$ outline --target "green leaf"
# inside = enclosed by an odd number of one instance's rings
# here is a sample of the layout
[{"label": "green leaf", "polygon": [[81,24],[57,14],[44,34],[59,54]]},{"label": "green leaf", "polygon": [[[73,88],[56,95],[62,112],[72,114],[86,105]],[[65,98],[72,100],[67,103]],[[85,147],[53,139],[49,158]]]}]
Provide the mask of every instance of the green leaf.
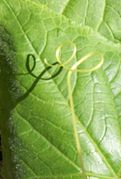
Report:
[{"label": "green leaf", "polygon": [[[90,26],[108,39],[115,42],[116,43],[120,43],[121,37],[120,39],[121,34],[120,30],[121,22],[121,3],[120,1],[116,1],[116,2],[112,0],[105,1],[91,0],[85,2],[84,0],[70,0],[68,1],[66,0],[61,3],[53,0],[47,1],[38,0],[37,2],[39,2],[43,4],[45,4],[56,12],[60,14],[62,14],[74,21],[81,24]],[[120,73],[120,58],[118,62],[111,55],[111,57],[110,61],[106,67],[106,74],[109,80],[111,87],[113,93],[115,97],[115,101],[117,109],[118,109],[119,117],[121,116],[120,109],[120,84],[117,84],[117,81],[120,81],[121,74]],[[113,76],[112,74],[112,68],[115,72]]]},{"label": "green leaf", "polygon": [[[0,121],[3,143],[3,156],[5,163],[3,171],[5,179],[9,179],[18,178],[22,179],[47,178],[52,179],[57,178],[72,179],[85,178],[94,179],[116,179],[120,178],[121,154],[121,139],[120,118],[120,100],[117,95],[120,96],[120,79],[121,73],[118,64],[121,64],[120,44],[115,43],[108,40],[88,27],[78,26],[63,16],[57,16],[46,7],[27,0],[0,0],[0,23],[2,26],[0,36],[1,47],[4,49],[0,51],[0,82],[1,86],[0,93]],[[67,70],[63,70],[56,78],[49,81],[39,81],[32,91],[30,91],[24,100],[18,102],[19,97],[24,95],[29,90],[31,85],[35,79],[31,75],[27,74],[26,63],[27,54],[33,54],[36,58],[36,67],[34,72],[37,76],[45,68],[44,57],[51,63],[56,62],[55,54],[58,47],[66,42],[64,41],[72,41],[77,47],[77,56],[73,59],[73,63],[90,52],[97,51],[104,55],[104,66],[92,73],[74,73],[72,84],[73,88],[74,106],[77,117],[77,131],[79,135],[80,143],[82,154],[84,170],[80,165],[80,159],[78,155],[72,122],[71,111],[69,104],[67,85]],[[82,68],[91,68],[98,59],[93,58],[80,66]],[[65,47],[63,54],[65,59],[72,53],[72,49]],[[116,84],[119,84],[119,88],[115,88]],[[47,77],[51,77],[48,71]],[[50,71],[51,75],[54,72]]]},{"label": "green leaf", "polygon": [[46,0],[48,1],[42,0],[36,0],[37,4],[39,2],[43,4],[46,4],[49,8],[53,9],[56,13],[62,14],[64,15],[75,22],[79,23],[83,25],[87,25],[93,28],[93,29],[97,31],[104,36],[113,41],[117,42],[117,43],[121,41],[121,31],[120,33],[121,25],[121,1],[109,0],[100,0],[102,1],[96,0],[63,0],[62,2],[59,0],[60,1],[52,0]]}]

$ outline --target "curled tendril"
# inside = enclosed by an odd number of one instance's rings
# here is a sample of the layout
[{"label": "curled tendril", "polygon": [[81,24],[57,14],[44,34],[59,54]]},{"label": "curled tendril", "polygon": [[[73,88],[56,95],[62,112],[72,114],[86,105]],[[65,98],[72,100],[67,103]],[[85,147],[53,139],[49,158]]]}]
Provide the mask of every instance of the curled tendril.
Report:
[{"label": "curled tendril", "polygon": [[[60,57],[60,53],[62,46],[61,44],[57,49],[56,52],[56,59],[60,66],[61,66],[67,70],[70,71],[74,71],[81,72],[83,73],[96,71],[98,69],[103,65],[104,61],[103,55],[97,52],[91,52],[86,55],[72,65],[72,67],[66,67],[66,65],[70,63],[74,57],[75,57],[76,53],[77,50],[75,45],[74,45],[72,54],[70,58],[64,63],[62,63],[62,61]],[[94,56],[96,55],[100,56],[100,62],[95,66],[89,69],[78,69],[78,66],[84,62],[88,60],[93,56]],[[48,64],[47,60],[46,63]]]},{"label": "curled tendril", "polygon": [[[58,65],[58,62],[55,62],[50,65],[52,66],[48,66],[42,71],[41,72],[38,76],[33,73],[35,72],[33,72],[36,67],[36,59],[34,55],[32,54],[28,54],[26,60],[26,68],[28,73],[25,74],[30,74],[31,76],[35,78],[34,82],[33,82],[27,91],[22,96],[18,97],[16,102],[15,103],[14,105],[13,103],[13,108],[20,102],[24,100],[32,91],[40,80],[50,80],[54,78],[60,74],[63,68],[62,66],[59,66],[59,68],[55,73],[50,76],[52,77],[44,78],[43,75],[50,70],[53,66]],[[30,66],[30,61],[32,60],[33,62],[33,66]]]},{"label": "curled tendril", "polygon": [[[26,60],[26,68],[29,74],[34,77],[37,78],[37,77],[33,72],[34,68],[35,70],[36,64],[36,59],[34,55],[32,54],[28,54]],[[30,59],[33,59],[33,65],[31,68],[30,65]]]},{"label": "curled tendril", "polygon": [[[67,64],[69,64],[75,56],[77,51],[76,46],[77,45],[73,44],[73,50],[72,54],[68,60],[64,63],[62,61],[60,56],[61,52],[61,47],[62,49],[63,45],[61,45],[57,48],[56,53],[56,59],[59,65],[64,68],[68,71],[67,78],[67,83],[68,91],[69,101],[70,109],[72,117],[72,123],[73,129],[76,145],[77,152],[80,159],[80,168],[82,169],[83,177],[83,178],[87,178],[85,174],[85,170],[83,164],[82,153],[80,143],[80,139],[77,130],[77,118],[78,118],[75,112],[73,97],[72,84],[72,75],[75,71],[81,73],[85,73],[92,72],[97,70],[103,65],[104,61],[103,55],[99,53],[95,52],[91,52],[84,56],[76,62],[70,67],[67,67]],[[92,57],[98,55],[100,59],[99,63],[95,66],[91,68],[87,69],[79,69],[78,67],[84,62],[88,60]],[[50,65],[46,59],[46,64]]]},{"label": "curled tendril", "polygon": [[[83,73],[96,71],[98,69],[103,65],[104,61],[103,55],[99,53],[95,52],[90,52],[92,53],[89,53],[83,57],[73,65],[70,69],[71,71],[75,71]],[[95,66],[91,68],[87,69],[86,68],[84,69],[78,69],[78,66],[84,62],[88,60],[93,56],[96,56],[97,54],[100,58],[100,59],[99,63]]]},{"label": "curled tendril", "polygon": [[[35,78],[38,78],[42,80],[49,80],[54,78],[58,75],[59,75],[62,70],[62,67],[59,68],[58,71],[51,75],[51,77],[45,78],[42,77],[46,72],[50,70],[53,66],[58,65],[58,62],[55,62],[47,66],[40,74],[39,76],[38,74],[38,76],[33,73],[33,72],[36,67],[36,59],[34,55],[33,54],[29,54],[27,55],[26,64],[26,68],[29,74]],[[30,65],[30,60],[33,60],[33,65],[31,68]]]},{"label": "curled tendril", "polygon": [[75,44],[71,42],[70,42],[73,46],[73,50],[72,54],[68,60],[64,63],[62,63],[61,59],[60,55],[61,57],[61,50],[64,45],[61,45],[57,48],[56,53],[56,57],[57,61],[60,65],[64,67],[65,65],[70,63],[75,56],[76,54],[77,49]]},{"label": "curled tendril", "polygon": [[[83,164],[82,156],[81,151],[80,141],[79,136],[77,130],[77,118],[75,111],[73,98],[72,83],[72,75],[74,72],[85,73],[92,72],[97,70],[103,65],[104,61],[103,55],[99,53],[95,52],[91,52],[84,56],[72,65],[70,66],[72,67],[67,67],[68,64],[72,61],[76,54],[77,50],[76,45],[72,43],[71,44],[73,45],[73,49],[72,54],[68,59],[67,61],[63,63],[61,57],[61,50],[64,45],[61,45],[57,48],[55,56],[56,56],[56,62],[55,62],[51,64],[46,60],[48,59],[44,59],[44,62],[47,66],[38,76],[34,74],[34,70],[36,67],[36,59],[34,55],[32,54],[28,54],[26,60],[26,67],[28,74],[35,78],[35,79],[31,86],[28,90],[23,96],[19,97],[16,104],[21,101],[25,99],[34,88],[37,84],[40,79],[43,80],[49,80],[53,78],[54,78],[60,74],[63,68],[67,70],[68,71],[67,78],[67,82],[69,101],[70,109],[72,117],[72,121],[73,131],[75,139],[77,152],[80,159],[80,168],[82,169],[83,177],[85,179],[87,178],[85,174],[85,170]],[[88,60],[94,56],[99,56],[100,60],[98,64],[91,68],[87,69],[79,69],[78,67],[84,62]],[[50,76],[52,77],[45,78],[42,76],[54,66],[56,65],[60,67],[59,68],[55,73]],[[30,62],[33,61],[33,65],[30,65]]]}]

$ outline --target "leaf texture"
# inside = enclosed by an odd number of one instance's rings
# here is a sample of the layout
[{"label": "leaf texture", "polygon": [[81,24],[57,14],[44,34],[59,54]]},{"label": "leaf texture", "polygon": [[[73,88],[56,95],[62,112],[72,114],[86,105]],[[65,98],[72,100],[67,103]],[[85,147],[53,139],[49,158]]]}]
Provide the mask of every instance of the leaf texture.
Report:
[{"label": "leaf texture", "polygon": [[[10,89],[11,93],[7,92],[9,95],[13,95],[14,100],[7,103],[11,106],[6,115],[1,112],[1,130],[9,150],[4,150],[3,153],[5,160],[9,160],[4,167],[4,174],[5,178],[29,179],[40,178],[59,179],[63,178],[84,179],[82,169],[79,164],[80,160],[77,153],[75,139],[73,129],[67,89],[67,71],[63,70],[61,74],[56,78],[49,81],[39,81],[35,87],[24,100],[12,106],[15,101],[29,89],[34,80],[34,78],[27,74],[26,65],[25,67],[27,54],[35,54],[37,66],[34,72],[38,75],[45,66],[43,61],[45,57],[51,63],[55,61],[55,52],[58,46],[69,40],[77,45],[77,53],[74,61],[78,60],[89,52],[98,51],[104,55],[104,64],[102,68],[92,73],[75,73],[73,80],[73,89],[74,105],[77,117],[77,129],[79,136],[86,178],[91,179],[119,179],[121,168],[121,130],[120,125],[121,121],[120,104],[120,77],[121,75],[120,70],[121,56],[120,52],[121,46],[109,37],[103,37],[107,36],[101,32],[104,26],[103,22],[95,14],[94,26],[91,22],[93,18],[90,13],[94,11],[92,2],[88,0],[88,6],[82,9],[88,8],[85,15],[86,19],[83,24],[90,25],[96,30],[100,29],[100,34],[89,27],[85,26],[81,26],[72,22],[62,15],[57,15],[45,6],[28,0],[0,0],[0,24],[4,26],[12,37],[15,54],[15,58],[13,58],[13,62],[15,70],[14,80],[12,79],[14,89],[14,93],[12,86]],[[55,9],[57,10],[56,4],[60,7],[59,9],[60,13],[66,15],[70,18],[70,14],[73,15],[71,8],[71,1],[64,2],[63,9],[59,5],[59,1],[55,3]],[[88,68],[95,63],[95,58],[87,62],[82,64],[80,68]],[[97,11],[104,15],[104,7],[105,5],[103,1],[96,1],[95,5],[101,3],[102,9]],[[69,52],[69,48],[65,48],[65,58]],[[5,110],[6,106],[0,101],[1,108]],[[6,136],[4,131],[7,126],[9,136]],[[72,7],[75,8],[75,5],[77,1],[73,1]],[[78,9],[72,10],[78,14]],[[73,18],[80,22],[80,18]],[[98,23],[101,22],[100,28]],[[51,76],[48,72],[46,75]],[[3,83],[2,77],[0,82]],[[117,36],[116,39],[120,40]],[[6,51],[5,53],[11,53]]]}]

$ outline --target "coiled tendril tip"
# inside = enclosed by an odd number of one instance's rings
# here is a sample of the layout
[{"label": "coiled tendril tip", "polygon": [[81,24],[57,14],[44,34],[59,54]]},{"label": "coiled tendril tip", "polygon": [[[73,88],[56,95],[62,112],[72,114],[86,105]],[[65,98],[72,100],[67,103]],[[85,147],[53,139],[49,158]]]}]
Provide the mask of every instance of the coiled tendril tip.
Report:
[{"label": "coiled tendril tip", "polygon": [[[74,43],[70,42],[73,46],[73,49],[72,54],[67,61],[63,63],[61,57],[61,50],[64,45],[63,44],[58,47],[56,51],[56,59],[59,65],[66,69],[66,70],[71,71],[75,71],[83,73],[86,73],[95,71],[101,67],[103,65],[104,61],[103,55],[98,52],[91,52],[84,56],[76,62],[70,67],[67,67],[67,66],[72,60],[75,56],[77,51],[76,45]],[[96,55],[98,55],[100,58],[100,62],[95,66],[91,68],[87,69],[78,69],[78,66],[82,64],[84,62],[88,60],[92,57]],[[51,65],[47,62],[46,60],[46,64]]]},{"label": "coiled tendril tip", "polygon": [[[71,71],[75,71],[83,73],[96,71],[98,69],[103,65],[104,61],[103,55],[97,52],[91,52],[89,53],[83,57],[74,64],[72,66],[70,69]],[[98,64],[95,66],[91,68],[87,69],[78,69],[78,66],[82,64],[84,62],[88,60],[92,57],[95,56],[96,55],[100,56],[100,60]]]},{"label": "coiled tendril tip", "polygon": [[56,52],[56,59],[59,64],[64,67],[66,65],[70,63],[75,56],[77,51],[76,45],[74,43],[70,42],[73,46],[73,50],[72,54],[68,60],[64,63],[62,61],[60,55],[61,57],[61,50],[64,45],[60,45],[57,49]]},{"label": "coiled tendril tip", "polygon": [[44,62],[44,64],[48,66],[49,67],[53,67],[53,64],[49,63],[45,57]]}]

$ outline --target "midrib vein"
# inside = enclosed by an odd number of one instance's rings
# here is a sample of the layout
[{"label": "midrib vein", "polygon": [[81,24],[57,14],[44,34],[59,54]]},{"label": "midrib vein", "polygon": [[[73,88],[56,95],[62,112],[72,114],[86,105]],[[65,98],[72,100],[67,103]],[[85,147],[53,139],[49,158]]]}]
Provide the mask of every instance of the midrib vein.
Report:
[{"label": "midrib vein", "polygon": [[[26,39],[28,43],[34,51],[37,57],[40,58],[37,52],[36,51],[36,50],[33,45],[32,45],[30,40],[27,35],[26,35],[22,26],[20,22],[15,14],[13,10],[6,0],[3,0],[6,5],[10,10],[17,22],[21,30],[24,35],[24,36]],[[70,160],[70,164],[71,162],[73,166],[80,171],[80,168],[77,166],[79,165],[77,165],[63,154],[62,154],[60,150],[59,151],[55,146],[53,146],[57,149],[55,150],[58,150],[58,152],[59,152],[68,159],[69,162]],[[58,89],[59,93],[61,91],[57,88]],[[56,86],[57,87],[57,85],[56,85],[54,81],[53,81]],[[47,140],[44,136],[43,137]]]},{"label": "midrib vein", "polygon": [[29,45],[30,47],[31,45],[32,50],[33,50],[37,57],[37,58],[41,59],[40,58],[35,48],[32,44],[31,41],[25,32],[22,25],[21,24],[19,20],[14,11],[10,5],[6,0],[3,0],[6,5],[11,12],[14,17],[15,18],[17,23],[19,26],[22,33],[27,41]]},{"label": "midrib vein", "polygon": [[[88,137],[92,143],[95,147],[95,148],[98,152],[100,156],[106,165],[110,170],[115,177],[116,177],[115,179],[119,178],[118,177],[116,173],[110,164],[107,160],[106,157],[105,157],[100,149],[91,136],[85,128],[81,122],[78,118],[77,116],[78,123],[79,121],[80,126],[85,132],[85,133]],[[28,43],[31,47],[35,53],[38,58],[40,58],[37,52],[36,51],[36,50],[32,44],[31,41],[25,32],[20,22],[12,8],[9,3],[5,0],[3,0],[3,1],[8,8],[9,9],[16,20],[17,24],[19,25],[20,29]],[[60,94],[60,91],[54,81],[53,81],[57,88]],[[67,102],[64,96],[63,97],[66,102],[67,104]],[[68,104],[69,110],[70,108]],[[62,92],[61,95],[63,95]]]},{"label": "midrib vein", "polygon": [[89,0],[86,0],[86,4],[84,16],[84,21],[83,22],[85,26],[86,24],[87,16],[89,5]]},{"label": "midrib vein", "polygon": [[[32,44],[31,41],[25,32],[22,25],[16,15],[14,11],[7,1],[5,0],[3,0],[6,5],[13,15],[16,20],[16,21],[19,26],[21,31],[28,43],[31,47],[31,48],[34,52],[35,53],[37,58],[40,59],[40,57],[35,48]],[[60,91],[61,95],[62,96],[63,96],[62,92],[58,89],[58,87],[54,80],[53,81],[54,84],[58,90],[59,91]],[[43,67],[45,67],[45,66],[41,60]],[[48,72],[47,72],[48,74],[50,73]]]},{"label": "midrib vein", "polygon": [[72,0],[68,0],[65,5],[63,9],[61,10],[61,14],[65,14],[63,13],[65,12],[67,7],[71,1]]},{"label": "midrib vein", "polygon": [[103,0],[104,4],[102,11],[102,17],[99,23],[96,28],[96,29],[98,32],[103,22],[105,16],[106,4],[106,0]]},{"label": "midrib vein", "polygon": [[[80,176],[81,177],[79,173],[75,173],[75,175],[74,173],[67,175],[49,175],[51,176],[47,175],[42,175],[38,176],[37,174],[36,179],[40,179],[41,176],[41,179],[50,179],[48,178],[52,179],[53,176],[53,179],[55,179],[60,178],[60,177],[64,179],[64,178],[68,179],[66,178],[68,177],[72,179],[72,177],[79,177]],[[114,179],[116,178],[104,175],[98,174],[88,172],[86,173],[88,177],[96,177],[97,178],[98,176],[98,179]],[[30,179],[34,179],[31,177],[27,178]],[[83,179],[82,177],[81,179]]]}]

